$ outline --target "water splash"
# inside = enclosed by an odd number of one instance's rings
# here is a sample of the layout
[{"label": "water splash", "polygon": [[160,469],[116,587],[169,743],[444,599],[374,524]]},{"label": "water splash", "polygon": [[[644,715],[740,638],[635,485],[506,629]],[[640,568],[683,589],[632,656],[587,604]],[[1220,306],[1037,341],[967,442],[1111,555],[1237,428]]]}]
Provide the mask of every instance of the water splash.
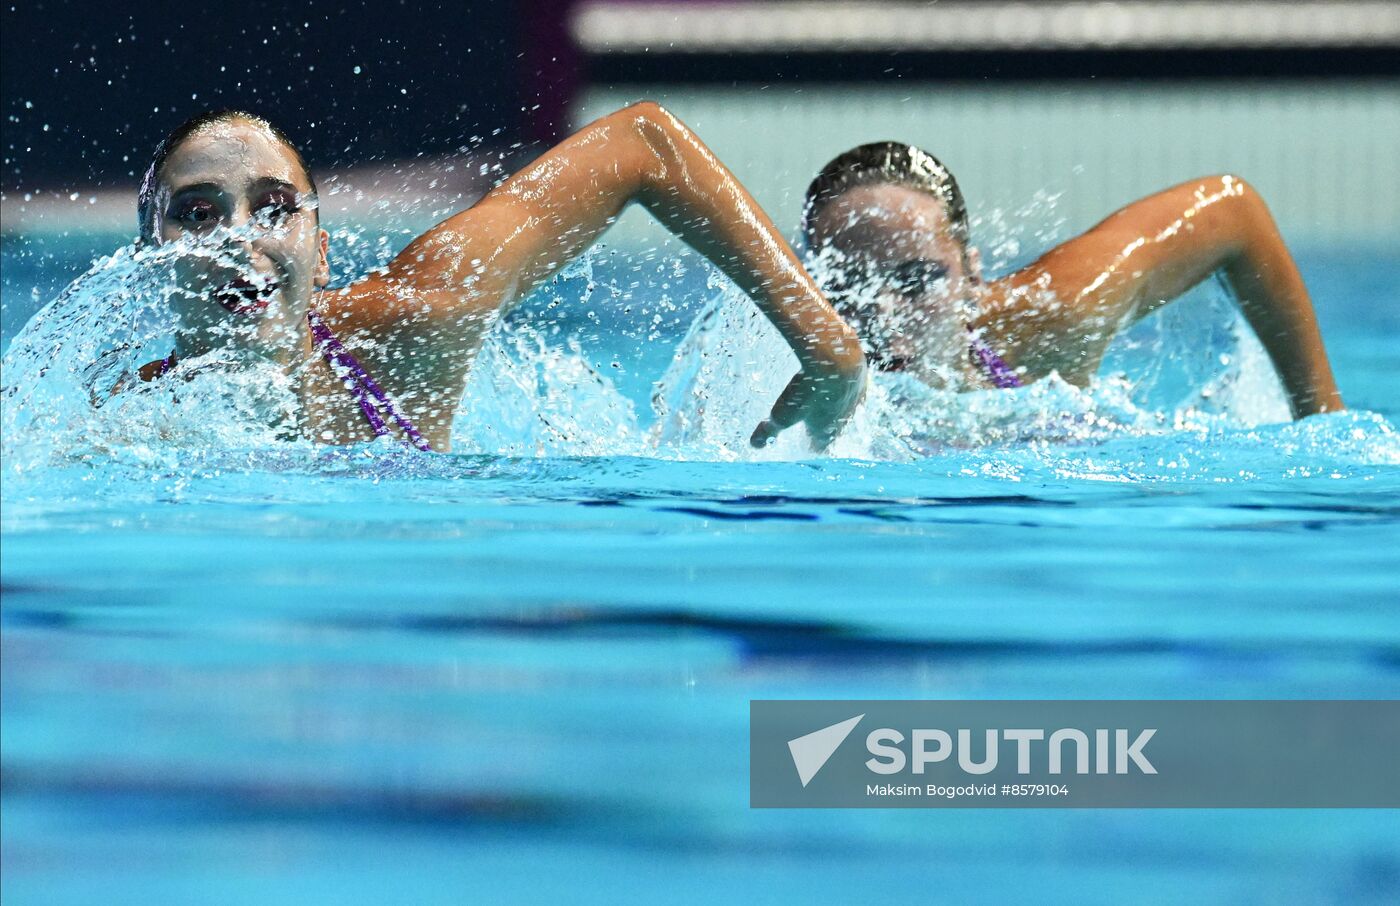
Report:
[{"label": "water splash", "polygon": [[657,383],[652,398],[654,421],[649,442],[663,455],[697,459],[802,458],[810,446],[801,426],[785,432],[761,454],[747,444],[754,427],[768,415],[773,403],[799,366],[796,358],[778,333],[747,297],[713,271],[705,287],[710,297],[678,347],[669,368]]},{"label": "water splash", "polygon": [[[1020,480],[1048,477],[1119,481],[1346,475],[1366,466],[1400,464],[1400,438],[1380,415],[1350,412],[1288,425],[1286,405],[1265,355],[1220,287],[1207,286],[1128,330],[1110,351],[1100,377],[1084,389],[1052,377],[1019,390],[952,393],[894,374],[874,375],[865,401],[828,455],[838,458],[924,463],[950,472]],[[134,377],[140,367],[166,355],[178,326],[170,301],[169,263],[186,249],[125,247],[102,259],[30,320],[4,355],[3,458],[6,478],[55,476],[77,467],[84,481],[161,476],[167,491],[188,476],[240,469],[392,476],[412,459],[388,440],[331,450],[300,439],[292,379],[267,361],[220,352],[180,362],[171,378],[146,383]],[[678,270],[641,287],[678,311],[668,293],[701,298],[697,314],[653,390],[650,411],[640,410],[603,366],[590,333],[597,327],[617,347],[600,357],[631,361],[644,344],[665,343],[646,316],[634,318],[640,329],[618,341],[616,325],[605,323],[628,293],[599,267],[603,251],[581,258],[549,289],[537,312],[571,312],[568,318],[507,319],[490,335],[475,365],[453,428],[458,453],[519,457],[631,456],[700,461],[804,460],[814,456],[800,427],[758,452],[746,440],[798,365],[788,347],[747,298],[704,264],[683,281]],[[337,233],[343,268],[364,271],[388,261],[393,249],[362,230]]]},{"label": "water splash", "polygon": [[[964,391],[934,388],[905,373],[872,373],[864,402],[829,453],[835,457],[884,461],[914,461],[948,454],[982,461],[976,468],[1022,475],[1031,462],[1049,466],[1055,476],[1101,478],[1117,474],[1124,480],[1328,474],[1356,466],[1400,464],[1400,437],[1380,414],[1352,411],[1292,424],[1287,402],[1265,351],[1241,318],[1224,285],[1210,281],[1125,331],[1110,347],[1098,376],[1082,388],[1053,375],[1019,389]],[[652,443],[659,455],[699,459],[801,459],[812,455],[799,428],[762,453],[750,450],[746,438],[796,368],[796,360],[779,336],[746,298],[722,281],[711,280],[708,300],[653,394]],[[1252,467],[1230,469],[1231,456]],[[1102,455],[1081,452],[1096,447]]]},{"label": "water splash", "polygon": [[115,454],[167,458],[183,447],[262,445],[294,437],[295,399],[289,376],[269,363],[227,348],[179,363],[169,381],[145,382],[138,376],[139,368],[167,356],[181,327],[171,297],[176,292],[169,268],[179,254],[209,253],[208,248],[173,244],[157,247],[127,246],[100,260],[32,318],[14,340],[4,357],[3,413],[0,417],[5,471],[12,476],[59,462],[79,461]]},{"label": "water splash", "polygon": [[566,337],[562,346],[553,343],[531,326],[517,322],[492,332],[476,361],[453,427],[454,451],[515,456],[559,456],[644,455],[646,450],[635,407],[608,378],[591,365],[577,337]]}]

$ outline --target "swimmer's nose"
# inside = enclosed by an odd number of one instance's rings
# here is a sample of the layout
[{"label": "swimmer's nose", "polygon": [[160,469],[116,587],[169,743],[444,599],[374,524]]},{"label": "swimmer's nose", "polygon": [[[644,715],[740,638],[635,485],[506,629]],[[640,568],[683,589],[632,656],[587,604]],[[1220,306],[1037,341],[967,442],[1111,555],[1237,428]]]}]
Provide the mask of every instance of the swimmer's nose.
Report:
[{"label": "swimmer's nose", "polygon": [[258,246],[259,232],[256,221],[251,212],[241,205],[232,212],[228,221],[229,230],[224,238],[224,247],[239,263],[240,267],[252,270],[258,270],[258,263],[264,256]]},{"label": "swimmer's nose", "polygon": [[246,202],[240,202],[231,213],[229,224],[232,239],[244,244],[249,244],[259,235],[265,231],[265,223],[256,214]]},{"label": "swimmer's nose", "polygon": [[252,238],[244,232],[234,229],[225,240],[225,253],[237,262],[237,267],[241,270],[256,270],[254,261],[256,253]]},{"label": "swimmer's nose", "polygon": [[254,221],[251,210],[241,203],[232,214],[230,226],[235,238],[246,239],[251,236]]},{"label": "swimmer's nose", "polygon": [[225,239],[226,247],[233,252],[247,264],[251,266],[259,255],[257,241],[261,232],[252,211],[241,203],[231,214],[228,224],[229,231]]}]

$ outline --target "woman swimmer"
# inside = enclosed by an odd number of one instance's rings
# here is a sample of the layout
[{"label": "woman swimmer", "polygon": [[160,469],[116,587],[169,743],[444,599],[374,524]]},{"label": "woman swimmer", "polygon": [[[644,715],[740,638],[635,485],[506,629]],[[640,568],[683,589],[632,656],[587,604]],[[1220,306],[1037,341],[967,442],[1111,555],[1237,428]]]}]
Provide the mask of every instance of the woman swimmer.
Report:
[{"label": "woman swimmer", "polygon": [[865,366],[858,339],[828,304],[775,228],[746,191],[688,128],[655,103],[643,102],[602,118],[555,147],[471,206],[416,238],[383,270],[342,289],[328,289],[328,234],[320,227],[313,179],[297,150],[279,130],[255,115],[234,110],[204,114],[177,128],[159,147],[140,188],[139,213],[143,241],[160,244],[185,239],[190,254],[180,253],[174,265],[182,328],[169,358],[143,366],[140,377],[152,381],[179,364],[232,341],[277,362],[292,374],[301,402],[301,431],[315,440],[344,445],[388,434],[424,449],[449,450],[451,423],[473,360],[494,320],[591,245],[631,201],[638,202],[748,292],[797,355],[801,367],[753,438],[757,444],[802,421],[818,447],[828,443],[859,399]]},{"label": "woman swimmer", "polygon": [[1056,372],[1074,385],[1088,384],[1116,332],[1178,297],[1213,274],[1221,273],[1281,378],[1294,418],[1344,409],[1304,283],[1263,201],[1244,180],[1226,175],[1193,180],[1127,205],[1082,235],[1058,245],[1024,268],[995,281],[983,281],[977,250],[969,246],[966,206],[953,176],[931,154],[905,144],[886,142],[860,146],[832,160],[809,186],[802,231],[828,297],[860,333],[873,363],[883,370],[905,370],[933,385],[963,388],[1016,387]]}]

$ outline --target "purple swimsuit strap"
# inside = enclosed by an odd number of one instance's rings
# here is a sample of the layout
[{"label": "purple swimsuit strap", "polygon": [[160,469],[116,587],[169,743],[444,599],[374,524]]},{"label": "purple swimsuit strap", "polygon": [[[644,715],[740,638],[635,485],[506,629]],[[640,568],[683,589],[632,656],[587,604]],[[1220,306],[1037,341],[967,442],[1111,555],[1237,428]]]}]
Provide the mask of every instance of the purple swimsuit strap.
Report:
[{"label": "purple swimsuit strap", "polygon": [[380,410],[395,422],[415,448],[429,453],[432,449],[413,423],[399,411],[392,401],[351,353],[343,345],[320,316],[315,311],[309,311],[307,316],[315,346],[332,369],[344,382],[377,437],[388,435],[390,431]]},{"label": "purple swimsuit strap", "polygon": [[969,354],[974,364],[981,369],[994,386],[1000,389],[1013,389],[1023,387],[1024,383],[1020,377],[977,333],[969,329]]},{"label": "purple swimsuit strap", "polygon": [[[320,316],[313,311],[308,311],[307,317],[315,345],[332,369],[344,382],[377,437],[387,436],[391,432],[380,412],[380,408],[398,425],[413,446],[425,452],[431,452],[431,447],[411,421],[402,414],[387,395],[338,339]],[[163,376],[176,365],[174,352],[159,362],[155,377]]]}]

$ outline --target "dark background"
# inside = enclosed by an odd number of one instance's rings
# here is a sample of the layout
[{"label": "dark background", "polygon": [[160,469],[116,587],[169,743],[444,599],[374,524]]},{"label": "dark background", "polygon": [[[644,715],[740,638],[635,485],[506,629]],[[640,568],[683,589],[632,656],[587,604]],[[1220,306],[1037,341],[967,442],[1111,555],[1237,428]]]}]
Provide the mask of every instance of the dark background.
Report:
[{"label": "dark background", "polygon": [[3,184],[7,190],[91,184],[126,185],[140,175],[157,140],[189,115],[214,107],[246,107],[276,122],[300,145],[312,166],[406,157],[484,144],[507,145],[531,136],[524,97],[539,92],[523,54],[525,30],[518,3],[413,3],[400,0],[319,0],[285,5],[188,2],[108,3],[45,0],[4,6],[0,43],[4,144]]},{"label": "dark background", "polygon": [[0,104],[4,111],[1,187],[6,191],[133,184],[160,138],[185,118],[213,107],[240,107],[262,114],[283,128],[315,168],[473,149],[494,151],[559,139],[567,128],[570,97],[587,81],[617,86],[677,83],[774,83],[787,80],[909,82],[1147,80],[1390,78],[1400,75],[1400,47],[1314,48],[1179,48],[1014,52],[981,50],[831,54],[623,53],[588,59],[569,44],[566,24],[576,0],[427,0],[313,0],[284,4],[232,4],[169,0],[141,3],[41,0],[7,5],[0,14]]}]

